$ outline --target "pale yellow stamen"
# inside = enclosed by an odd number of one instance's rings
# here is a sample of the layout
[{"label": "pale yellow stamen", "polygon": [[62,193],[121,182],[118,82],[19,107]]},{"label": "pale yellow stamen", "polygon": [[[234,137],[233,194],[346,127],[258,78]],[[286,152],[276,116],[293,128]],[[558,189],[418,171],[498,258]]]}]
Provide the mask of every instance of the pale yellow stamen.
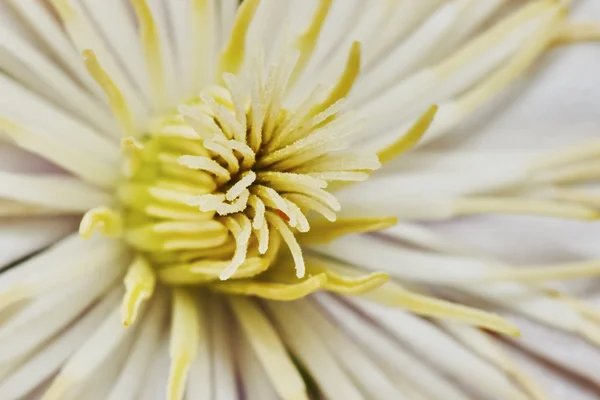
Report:
[{"label": "pale yellow stamen", "polygon": [[181,289],[173,289],[173,310],[172,314],[170,348],[169,351],[171,362],[167,392],[167,400],[179,400],[183,399],[189,368],[196,356],[199,339],[199,330],[200,332],[198,309],[194,296],[188,291]]},{"label": "pale yellow stamen", "polygon": [[228,190],[225,196],[226,200],[231,201],[238,197],[244,189],[247,189],[256,179],[257,175],[253,171],[249,171],[244,173],[239,181]]},{"label": "pale yellow stamen", "polygon": [[79,228],[79,233],[83,238],[87,239],[91,238],[94,232],[98,230],[105,236],[114,238],[115,237],[119,237],[123,232],[123,223],[121,215],[106,207],[98,207],[87,212],[81,220]]},{"label": "pale yellow stamen", "polygon": [[215,175],[220,183],[227,182],[231,177],[230,172],[225,168],[215,161],[211,159],[206,157],[192,156],[187,156],[183,155],[178,160],[180,164],[187,167],[191,169],[195,169],[202,170],[209,172]]},{"label": "pale yellow stamen", "polygon": [[144,145],[138,141],[133,137],[129,136],[121,140],[121,151],[125,159],[123,170],[124,174],[128,177],[133,177],[139,170],[142,164],[144,156],[143,153]]},{"label": "pale yellow stamen", "polygon": [[258,250],[260,254],[265,254],[272,245],[270,242],[270,237],[268,225],[265,218],[265,221],[258,230],[257,241],[258,239]]},{"label": "pale yellow stamen", "polygon": [[156,282],[156,277],[152,266],[142,256],[137,256],[129,267],[124,280],[126,291],[122,304],[122,321],[125,326],[131,326],[136,320],[142,303],[150,298],[153,294]]},{"label": "pale yellow stamen", "polygon": [[253,229],[257,230],[261,229],[264,224],[266,223],[265,214],[266,209],[263,201],[255,195],[251,195],[249,198],[248,205],[253,208],[255,213],[252,224]]},{"label": "pale yellow stamen", "polygon": [[168,221],[155,223],[153,226],[154,231],[164,233],[185,233],[204,234],[209,233],[211,234],[226,233],[227,229],[219,222],[215,220],[208,220],[204,221]]},{"label": "pale yellow stamen", "polygon": [[285,223],[281,218],[281,217],[271,212],[267,212],[266,215],[267,221],[275,227],[279,232],[289,248],[292,254],[294,260],[296,272],[296,276],[301,279],[305,274],[305,268],[302,250],[290,228]]},{"label": "pale yellow stamen", "polygon": [[291,194],[286,194],[286,197],[301,207],[310,210],[312,210],[320,214],[329,221],[332,222],[336,221],[337,215],[334,210],[333,210],[314,198],[305,195],[293,193]]},{"label": "pale yellow stamen", "polygon": [[149,76],[149,82],[152,93],[152,97],[154,106],[157,111],[164,111],[167,106],[165,75],[161,42],[157,25],[147,0],[130,0],[138,21],[141,41]]},{"label": "pale yellow stamen", "polygon": [[255,185],[253,188],[256,193],[255,194],[263,201],[265,205],[271,208],[277,209],[285,214],[289,214],[287,203],[283,197],[279,193],[273,189],[269,187],[260,185]]},{"label": "pale yellow stamen", "polygon": [[222,280],[228,280],[242,264],[245,260],[250,237],[252,232],[251,228],[251,224],[248,218],[242,214],[240,214],[233,217],[229,217],[225,219],[225,223],[231,232],[236,242],[236,247],[234,255],[228,267],[221,273],[220,278]]},{"label": "pale yellow stamen", "polygon": [[217,143],[211,140],[205,140],[204,145],[207,149],[219,156],[225,161],[227,165],[227,169],[230,174],[236,174],[239,170],[239,161],[235,156],[231,148],[226,145],[225,146]]}]

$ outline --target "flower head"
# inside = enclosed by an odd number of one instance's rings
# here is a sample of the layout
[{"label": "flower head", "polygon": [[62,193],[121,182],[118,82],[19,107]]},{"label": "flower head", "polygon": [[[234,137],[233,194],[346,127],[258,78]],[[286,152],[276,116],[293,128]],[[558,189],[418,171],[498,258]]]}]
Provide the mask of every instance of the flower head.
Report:
[{"label": "flower head", "polygon": [[[445,220],[463,215],[512,213],[581,220],[598,219],[598,200],[590,189],[563,186],[597,179],[597,143],[542,156],[494,154],[497,159],[480,162],[470,153],[442,174],[406,171],[406,164],[445,163],[444,157],[424,151],[407,152],[447,133],[520,76],[553,45],[598,38],[597,25],[573,25],[567,22],[568,1],[539,0],[521,6],[488,29],[477,30],[502,8],[504,1],[418,1],[409,14],[402,2],[244,0],[155,2],[144,0],[94,2],[54,0],[48,5],[12,0],[9,5],[26,20],[58,63],[7,27],[6,52],[29,68],[21,71],[15,62],[0,63],[16,79],[0,74],[0,83],[16,102],[0,102],[0,127],[15,144],[61,168],[47,175],[2,171],[2,213],[11,216],[80,215],[79,232],[58,240],[71,225],[52,231],[29,251],[58,242],[0,275],[0,398],[21,398],[59,370],[42,395],[43,400],[71,398],[146,399],[156,395],[155,380],[167,398],[238,398],[237,382],[244,398],[307,399],[323,394],[332,399],[468,398],[461,387],[444,376],[449,375],[481,394],[497,393],[502,399],[544,399],[543,390],[503,352],[496,339],[480,329],[518,337],[518,328],[497,314],[459,304],[489,302],[600,344],[600,330],[590,306],[540,282],[596,275],[600,269],[597,260],[520,269],[473,254],[419,226],[397,220]],[[409,343],[426,361],[407,352],[396,339]],[[159,372],[168,358],[169,374]]]}]

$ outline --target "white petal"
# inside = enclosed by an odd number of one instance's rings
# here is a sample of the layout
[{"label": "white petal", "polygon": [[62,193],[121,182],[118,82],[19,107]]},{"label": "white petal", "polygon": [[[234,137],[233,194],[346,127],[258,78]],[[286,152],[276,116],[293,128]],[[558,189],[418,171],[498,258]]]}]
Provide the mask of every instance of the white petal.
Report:
[{"label": "white petal", "polygon": [[353,382],[336,361],[331,351],[319,337],[318,333],[298,313],[294,312],[284,302],[264,302],[273,316],[287,345],[318,383],[320,388],[327,397],[332,400],[345,399],[360,399],[364,398]]},{"label": "white petal", "polygon": [[[140,325],[133,340],[132,348],[128,355],[123,367],[118,376],[116,381],[106,399],[111,400],[135,399],[144,385],[143,379],[149,364],[156,351],[163,328],[166,306],[164,296],[156,295],[143,318],[139,323]],[[125,329],[134,329],[130,327]]]},{"label": "white petal", "polygon": [[[330,350],[331,349],[338,363],[342,366],[348,375],[352,377],[365,395],[369,398],[384,399],[407,399],[393,384],[389,377],[385,375],[380,367],[373,359],[369,358],[367,354],[359,345],[349,338],[311,303],[305,300],[301,300],[288,304],[289,312],[299,313],[304,320],[309,321]],[[360,370],[356,367],[360,365]]]},{"label": "white petal", "polygon": [[419,318],[401,310],[387,308],[351,298],[352,303],[360,308],[395,335],[448,374],[475,389],[483,395],[492,392],[501,398],[512,399],[527,399],[504,375],[463,347],[433,325]]},{"label": "white petal", "polygon": [[9,399],[20,398],[53,374],[70,355],[77,350],[94,331],[113,307],[119,303],[119,293],[115,289],[80,319],[55,338],[0,384],[0,397]]},{"label": "white petal", "polygon": [[403,393],[408,394],[415,391],[425,398],[456,400],[465,400],[470,398],[465,394],[437,370],[427,363],[421,358],[414,355],[389,336],[376,324],[366,319],[352,308],[329,295],[318,294],[314,296],[317,301],[329,314],[331,318],[370,353],[377,361],[380,368],[385,368],[387,374],[395,380],[397,386]]},{"label": "white petal", "polygon": [[5,266],[54,242],[66,234],[75,230],[78,223],[76,219],[61,217],[56,218],[38,217],[39,218],[16,219],[5,219],[0,222],[0,266],[0,270]]},{"label": "white petal", "polygon": [[248,400],[255,400],[274,399],[279,397],[271,383],[257,357],[253,351],[251,345],[243,335],[240,335],[238,341],[238,351],[240,374],[241,375],[244,398]]},{"label": "white petal", "polygon": [[211,340],[213,346],[212,350],[213,382],[213,400],[229,400],[237,398],[236,391],[236,376],[234,360],[233,343],[231,332],[229,328],[231,325],[230,318],[231,318],[223,300],[211,295],[210,300],[210,306],[209,321]]},{"label": "white petal", "polygon": [[191,399],[198,400],[211,400],[213,392],[213,382],[212,375],[213,365],[212,344],[213,338],[210,337],[209,321],[208,317],[210,310],[209,304],[204,296],[197,302],[198,312],[201,319],[199,326],[199,339],[197,355],[190,367],[189,375],[190,379],[187,380],[186,396]]},{"label": "white petal", "polygon": [[35,175],[8,173],[0,171],[0,196],[6,198],[56,209],[74,212],[84,212],[98,206],[108,205],[112,204],[112,198],[109,194],[88,185],[78,179],[60,175]]},{"label": "white petal", "polygon": [[41,296],[30,302],[8,319],[0,329],[0,347],[2,351],[0,359],[0,363],[9,363],[27,355],[38,346],[69,323],[99,296],[115,283],[117,276],[114,271],[109,271],[104,275],[96,275],[81,279],[65,287]]}]

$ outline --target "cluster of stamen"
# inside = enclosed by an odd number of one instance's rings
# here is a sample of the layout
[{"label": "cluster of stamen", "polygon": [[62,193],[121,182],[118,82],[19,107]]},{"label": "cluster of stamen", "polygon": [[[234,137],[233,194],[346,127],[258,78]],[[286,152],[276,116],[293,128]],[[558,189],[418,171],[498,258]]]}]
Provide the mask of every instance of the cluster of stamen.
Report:
[{"label": "cluster of stamen", "polygon": [[[296,235],[310,230],[310,211],[332,222],[341,207],[335,196],[326,190],[331,181],[358,181],[366,179],[380,164],[375,154],[365,155],[342,152],[350,145],[346,139],[358,129],[357,119],[340,113],[340,101],[333,101],[317,90],[294,112],[284,109],[281,100],[287,78],[280,70],[274,68],[264,81],[246,92],[237,77],[231,74],[223,76],[227,87],[213,87],[180,107],[174,116],[161,120],[144,139],[127,138],[124,142],[127,164],[125,169],[127,177],[118,190],[118,197],[126,209],[125,238],[132,247],[147,254],[152,263],[163,265],[185,260],[199,266],[204,261],[216,262],[223,268],[219,275],[220,280],[248,276],[249,269],[255,273],[266,269],[274,262],[282,238],[290,250],[298,279],[305,276],[304,260]],[[168,268],[162,276],[169,282]]]}]

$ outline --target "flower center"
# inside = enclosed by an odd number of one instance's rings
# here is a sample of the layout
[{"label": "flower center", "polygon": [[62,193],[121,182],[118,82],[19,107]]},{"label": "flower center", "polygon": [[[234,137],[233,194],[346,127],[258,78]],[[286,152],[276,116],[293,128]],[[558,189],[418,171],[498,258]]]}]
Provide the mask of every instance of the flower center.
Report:
[{"label": "flower center", "polygon": [[[334,196],[325,189],[332,180],[363,180],[380,165],[376,155],[366,156],[342,152],[350,145],[344,139],[358,128],[353,117],[339,114],[339,102],[314,104],[319,97],[318,92],[295,112],[283,109],[275,92],[266,101],[264,88],[258,88],[255,95],[238,90],[240,83],[234,75],[227,75],[226,82],[228,89],[216,87],[203,92],[199,98],[180,106],[178,113],[159,122],[150,134],[139,140],[128,138],[123,142],[127,158],[126,179],[118,188],[118,196],[125,208],[125,237],[128,243],[158,265],[171,264],[176,261],[200,262],[208,260],[221,269],[219,279],[246,277],[268,268],[272,264],[282,241],[289,247],[298,279],[305,275],[305,263],[295,234],[310,231],[309,213],[319,214],[330,221],[335,221],[340,205]],[[276,89],[283,90],[276,82],[271,82]]]}]

